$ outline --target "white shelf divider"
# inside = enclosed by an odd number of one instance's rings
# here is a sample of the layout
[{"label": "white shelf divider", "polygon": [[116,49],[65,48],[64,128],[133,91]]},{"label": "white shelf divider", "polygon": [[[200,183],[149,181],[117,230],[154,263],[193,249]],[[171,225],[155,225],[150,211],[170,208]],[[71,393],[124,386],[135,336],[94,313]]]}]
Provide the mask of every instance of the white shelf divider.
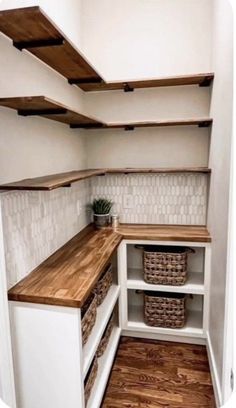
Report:
[{"label": "white shelf divider", "polygon": [[98,359],[98,371],[96,380],[93,387],[92,392],[88,401],[86,408],[99,408],[101,404],[103,397],[107,384],[114,359],[120,338],[121,330],[119,327],[115,327],[112,332],[110,339],[104,354],[102,357]]},{"label": "white shelf divider", "polygon": [[138,305],[130,306],[129,315],[128,320],[127,327],[123,328],[130,331],[134,331],[146,333],[170,335],[190,337],[197,337],[204,338],[203,323],[202,311],[189,310],[188,312],[186,324],[184,328],[180,329],[175,329],[156,327],[149,326],[144,323],[143,310],[143,305],[136,306]]},{"label": "white shelf divider", "polygon": [[128,273],[127,288],[137,290],[135,289],[142,290],[158,291],[178,293],[195,294],[204,295],[205,291],[204,284],[204,273],[193,272],[189,272],[188,277],[186,284],[182,286],[161,285],[147,284],[143,279],[143,274],[142,269],[129,268]]},{"label": "white shelf divider", "polygon": [[98,346],[111,315],[118,298],[120,291],[120,286],[116,285],[112,285],[106,297],[101,305],[97,309],[97,315],[96,322],[90,335],[88,340],[83,349],[83,378],[85,378]]}]

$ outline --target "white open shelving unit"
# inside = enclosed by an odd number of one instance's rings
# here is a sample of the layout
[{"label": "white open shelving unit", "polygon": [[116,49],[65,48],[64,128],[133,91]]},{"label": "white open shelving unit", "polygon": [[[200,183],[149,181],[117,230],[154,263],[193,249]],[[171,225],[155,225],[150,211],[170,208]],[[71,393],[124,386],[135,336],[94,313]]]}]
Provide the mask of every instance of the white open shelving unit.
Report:
[{"label": "white open shelving unit", "polygon": [[184,328],[180,329],[158,328],[148,326],[144,323],[143,314],[143,306],[133,306],[129,313],[128,322],[126,328],[131,331],[136,331],[140,332],[141,331],[146,333],[157,334],[181,336],[192,337],[197,337],[204,338],[203,328],[202,321],[202,312],[195,310],[187,310],[187,322]]},{"label": "white open shelving unit", "polygon": [[149,284],[143,281],[143,273],[142,269],[134,268],[129,268],[128,270],[127,289],[143,290],[150,291],[160,291],[178,293],[195,294],[204,295],[205,290],[204,283],[204,274],[196,272],[189,272],[188,281],[184,286],[159,285]]},{"label": "white open shelving unit", "polygon": [[97,315],[96,322],[90,335],[87,342],[83,348],[83,378],[85,379],[87,373],[92,362],[97,349],[105,329],[113,311],[119,295],[120,291],[120,287],[116,285],[112,285],[105,299],[101,305],[97,309]]},{"label": "white open shelving unit", "polygon": [[96,408],[100,407],[107,384],[113,363],[120,337],[121,331],[120,327],[115,327],[112,332],[109,342],[103,356],[98,359],[98,371],[96,380],[93,387],[92,392],[88,401],[86,408]]},{"label": "white open shelving unit", "polygon": [[[164,241],[149,241],[123,240],[119,248],[118,254],[119,266],[118,271],[119,283],[121,287],[120,306],[120,318],[122,334],[140,337],[148,337],[156,339],[189,342],[199,344],[205,344],[206,333],[207,329],[209,308],[210,260],[211,262],[211,245],[207,243]],[[161,285],[155,285],[146,283],[143,278],[142,254],[142,250],[135,247],[144,245],[177,246],[189,247],[194,249],[195,253],[189,255],[188,264],[188,279],[185,285],[181,286]],[[187,295],[187,317],[185,326],[181,329],[176,329],[153,327],[146,325],[144,321],[143,302],[143,296],[139,291],[156,291],[176,293],[182,293]]]},{"label": "white open shelving unit", "polygon": [[[114,326],[108,344],[104,353],[98,360],[99,370],[90,397],[87,403],[86,408],[99,408],[106,386],[112,366],[120,337],[121,330],[118,317],[118,301],[120,293],[120,287],[117,283],[117,273],[114,267],[113,283],[101,305],[97,307],[96,322],[84,347],[82,346],[81,309],[77,308],[48,305],[34,304],[22,302],[10,302],[10,310],[12,322],[12,336],[14,349],[20,349],[20,353],[15,355],[15,369],[22,372],[21,392],[22,406],[26,407],[31,406],[38,408],[44,405],[60,408],[73,407],[85,408],[84,393],[85,380],[111,316],[114,310]],[[48,361],[48,369],[45,374],[44,361]],[[40,377],[40,388],[37,382]],[[43,335],[46,331],[47,337]],[[53,384],[57,384],[56,389]]]}]

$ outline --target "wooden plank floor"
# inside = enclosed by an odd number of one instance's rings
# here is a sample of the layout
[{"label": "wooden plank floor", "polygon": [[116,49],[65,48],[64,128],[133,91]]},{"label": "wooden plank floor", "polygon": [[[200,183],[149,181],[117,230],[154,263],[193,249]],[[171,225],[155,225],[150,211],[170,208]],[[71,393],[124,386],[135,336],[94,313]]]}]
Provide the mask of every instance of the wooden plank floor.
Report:
[{"label": "wooden plank floor", "polygon": [[189,345],[185,344],[122,337],[110,379],[101,408],[195,408],[216,408],[213,391],[206,350],[204,346]]}]

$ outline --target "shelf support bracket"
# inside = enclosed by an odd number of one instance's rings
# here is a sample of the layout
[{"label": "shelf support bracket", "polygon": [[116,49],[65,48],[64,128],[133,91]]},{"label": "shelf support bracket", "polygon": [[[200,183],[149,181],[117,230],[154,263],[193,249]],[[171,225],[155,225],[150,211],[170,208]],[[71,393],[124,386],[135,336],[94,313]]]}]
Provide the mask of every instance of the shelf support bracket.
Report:
[{"label": "shelf support bracket", "polygon": [[98,129],[103,128],[104,125],[101,123],[87,123],[89,124],[83,123],[78,124],[80,123],[76,124],[70,124],[70,128],[73,129],[79,128],[84,129]]},{"label": "shelf support bracket", "polygon": [[198,125],[199,128],[206,128],[210,126],[211,124],[211,123],[207,121],[202,121],[204,122],[200,122]]},{"label": "shelf support bracket", "polygon": [[211,85],[213,78],[211,76],[207,76],[202,80],[204,81],[200,82],[199,87],[208,87]]},{"label": "shelf support bracket", "polygon": [[23,49],[40,48],[45,47],[60,46],[64,44],[65,42],[66,41],[62,38],[58,38],[60,39],[53,39],[25,41],[21,41],[17,42],[18,41],[13,41],[13,45],[19,50],[22,51]]},{"label": "shelf support bracket", "polygon": [[100,84],[104,81],[101,78],[97,77],[91,77],[87,78],[70,78],[68,79],[68,83],[72,85],[74,84],[78,85],[89,84]]},{"label": "shelf support bracket", "polygon": [[124,83],[124,92],[133,92],[134,90],[134,88],[133,87],[129,87],[131,86],[127,83]]},{"label": "shelf support bracket", "polygon": [[135,127],[131,125],[128,125],[124,127],[124,130],[127,131],[132,131],[136,128]]},{"label": "shelf support bracket", "polygon": [[18,115],[23,116],[35,116],[54,115],[67,114],[67,109],[60,108],[56,108],[54,109],[34,109],[30,110],[24,109],[19,109],[18,111]]}]

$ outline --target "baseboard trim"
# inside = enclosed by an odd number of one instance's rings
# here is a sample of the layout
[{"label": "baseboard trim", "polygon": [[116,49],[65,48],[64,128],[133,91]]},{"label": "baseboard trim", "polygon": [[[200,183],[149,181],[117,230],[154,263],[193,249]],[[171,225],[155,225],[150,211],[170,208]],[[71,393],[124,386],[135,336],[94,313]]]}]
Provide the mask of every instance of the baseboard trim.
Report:
[{"label": "baseboard trim", "polygon": [[182,336],[166,335],[154,333],[147,333],[140,331],[136,331],[125,329],[123,329],[121,335],[121,336],[134,337],[148,339],[162,341],[168,341],[172,342],[183,343],[201,345],[206,345],[206,339],[202,338],[186,337]]},{"label": "baseboard trim", "polygon": [[210,336],[209,332],[207,330],[206,337],[206,344],[211,374],[215,397],[217,408],[220,408],[222,405],[222,392],[220,384],[220,380],[218,374],[214,355]]}]

